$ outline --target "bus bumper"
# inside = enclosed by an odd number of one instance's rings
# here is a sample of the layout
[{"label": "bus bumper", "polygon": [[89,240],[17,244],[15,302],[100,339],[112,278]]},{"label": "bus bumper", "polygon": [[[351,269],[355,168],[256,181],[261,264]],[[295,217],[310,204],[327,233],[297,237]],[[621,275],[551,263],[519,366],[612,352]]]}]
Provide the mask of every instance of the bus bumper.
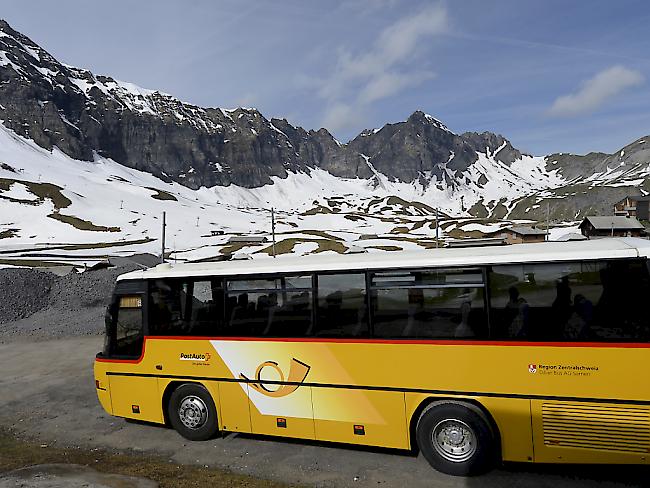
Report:
[{"label": "bus bumper", "polygon": [[109,415],[113,415],[111,399],[110,395],[108,378],[101,362],[95,361],[94,372],[95,387],[98,399],[103,408]]}]

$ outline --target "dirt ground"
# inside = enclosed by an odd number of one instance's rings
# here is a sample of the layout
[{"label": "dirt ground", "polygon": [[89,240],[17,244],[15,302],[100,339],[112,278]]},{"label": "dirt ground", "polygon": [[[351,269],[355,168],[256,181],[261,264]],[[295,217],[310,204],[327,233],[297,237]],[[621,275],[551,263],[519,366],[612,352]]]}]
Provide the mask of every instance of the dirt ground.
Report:
[{"label": "dirt ground", "polygon": [[[325,487],[473,487],[482,488],[511,487],[584,488],[596,485],[600,488],[631,486],[649,486],[650,474],[648,467],[626,466],[553,466],[518,464],[509,464],[479,478],[458,478],[435,472],[422,457],[403,452],[300,441],[281,440],[248,435],[234,434],[204,442],[189,442],[166,427],[131,422],[108,416],[99,405],[95,395],[92,367],[95,353],[101,348],[102,337],[92,337],[0,344],[0,427],[10,431],[19,437],[43,444],[46,448],[77,449],[79,459],[94,450],[138,456],[150,456],[158,460],[196,467],[212,468],[280,483]],[[72,454],[69,462],[80,462]],[[0,457],[2,453],[2,442],[0,438]]]},{"label": "dirt ground", "polygon": [[208,486],[212,488],[288,488],[288,485],[243,475],[237,475],[222,469],[212,468],[194,464],[180,465],[158,456],[141,453],[116,453],[106,449],[75,447],[55,447],[45,443],[18,438],[11,432],[0,430],[0,488],[186,488],[192,486]]}]

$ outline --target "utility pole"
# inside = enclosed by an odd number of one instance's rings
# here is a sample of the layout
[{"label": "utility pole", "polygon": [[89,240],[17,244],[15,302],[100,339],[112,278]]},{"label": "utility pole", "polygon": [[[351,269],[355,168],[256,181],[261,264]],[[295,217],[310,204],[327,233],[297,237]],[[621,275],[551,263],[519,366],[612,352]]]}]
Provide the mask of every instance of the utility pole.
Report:
[{"label": "utility pole", "polygon": [[165,263],[165,243],[166,223],[166,214],[167,213],[163,212],[162,217],[162,246],[161,259],[161,263]]},{"label": "utility pole", "polygon": [[275,244],[276,246],[275,229],[274,209],[275,208],[271,207],[271,216],[272,236],[272,254],[275,259],[276,255],[276,249]]},{"label": "utility pole", "polygon": [[546,239],[544,240],[548,241],[549,239],[549,228],[550,208],[550,204],[547,200],[547,206],[546,225]]},{"label": "utility pole", "polygon": [[438,207],[436,207],[435,212],[436,225],[435,229],[436,233],[436,248],[440,247],[439,246],[439,241],[438,243],[439,237],[439,212]]}]

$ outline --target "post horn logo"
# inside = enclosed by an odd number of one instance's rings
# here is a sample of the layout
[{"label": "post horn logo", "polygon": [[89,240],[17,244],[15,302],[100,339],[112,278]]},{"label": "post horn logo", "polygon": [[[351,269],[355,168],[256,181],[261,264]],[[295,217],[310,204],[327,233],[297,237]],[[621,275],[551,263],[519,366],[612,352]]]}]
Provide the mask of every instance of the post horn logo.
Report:
[{"label": "post horn logo", "polygon": [[[289,374],[285,382],[284,374],[276,362],[272,361],[265,361],[257,367],[255,374],[256,381],[252,381],[240,372],[240,378],[245,380],[257,391],[269,397],[284,397],[294,392],[305,379],[310,370],[310,366],[292,357]],[[279,376],[279,380],[270,382],[266,381],[261,378],[262,372],[267,367],[274,369]],[[279,384],[279,388],[275,389],[271,389],[267,386]]]}]

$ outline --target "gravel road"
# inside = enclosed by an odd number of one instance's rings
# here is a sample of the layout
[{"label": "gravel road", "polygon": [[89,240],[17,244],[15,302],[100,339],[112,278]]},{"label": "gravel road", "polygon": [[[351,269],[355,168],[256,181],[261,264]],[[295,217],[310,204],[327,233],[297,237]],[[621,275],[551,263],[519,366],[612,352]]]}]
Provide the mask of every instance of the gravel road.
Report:
[{"label": "gravel road", "polygon": [[547,466],[518,464],[508,465],[479,478],[455,478],[433,471],[423,458],[401,452],[373,449],[362,449],[300,441],[284,441],[245,435],[231,435],[209,441],[194,443],[184,440],[172,430],[163,427],[129,422],[106,415],[96,400],[93,381],[92,365],[95,352],[101,348],[101,336],[90,336],[31,342],[13,342],[0,345],[0,425],[50,445],[75,446],[153,453],[180,463],[215,466],[263,478],[322,487],[475,487],[479,488],[526,487],[565,488],[648,486],[650,472],[647,467],[625,466]]},{"label": "gravel road", "polygon": [[10,472],[0,476],[0,488],[158,488],[158,484],[150,480],[122,475],[100,473],[88,467],[68,464],[54,464],[48,465],[30,466]]}]

